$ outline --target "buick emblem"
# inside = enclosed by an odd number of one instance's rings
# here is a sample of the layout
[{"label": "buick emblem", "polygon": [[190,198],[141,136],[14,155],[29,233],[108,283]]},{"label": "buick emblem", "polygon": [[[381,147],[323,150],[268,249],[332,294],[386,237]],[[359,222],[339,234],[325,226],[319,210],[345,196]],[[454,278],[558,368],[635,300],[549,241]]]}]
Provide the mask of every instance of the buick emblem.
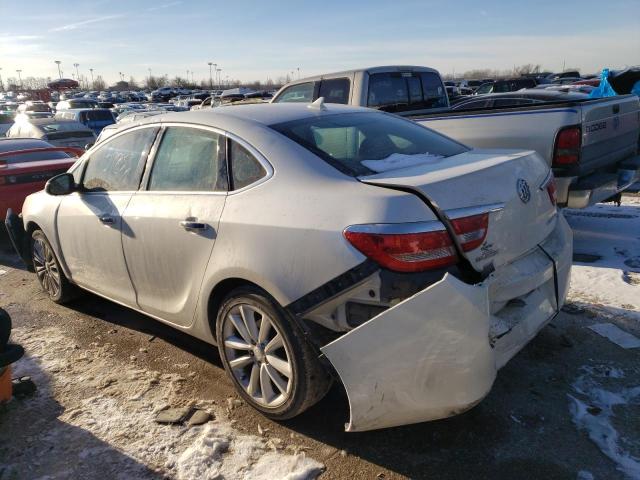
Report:
[{"label": "buick emblem", "polygon": [[525,180],[521,178],[517,180],[517,192],[521,201],[526,204],[528,203],[531,197],[530,188],[528,184]]}]

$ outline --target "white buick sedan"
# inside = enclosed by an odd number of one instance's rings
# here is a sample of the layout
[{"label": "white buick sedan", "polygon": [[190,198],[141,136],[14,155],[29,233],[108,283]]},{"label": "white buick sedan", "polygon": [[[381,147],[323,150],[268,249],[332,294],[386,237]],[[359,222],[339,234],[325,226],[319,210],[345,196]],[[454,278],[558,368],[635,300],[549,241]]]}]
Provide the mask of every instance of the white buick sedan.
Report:
[{"label": "white buick sedan", "polygon": [[351,413],[347,431],[366,430],[448,417],[473,407],[489,392],[498,371],[557,314],[566,297],[572,253],[570,229],[556,209],[553,177],[544,161],[533,151],[476,151],[405,119],[377,111],[321,103],[311,104],[258,104],[155,116],[125,127],[87,151],[68,172],[50,180],[45,190],[27,197],[20,218],[9,212],[6,219],[13,242],[53,302],[66,303],[83,289],[129,307],[217,346],[227,373],[247,403],[273,419],[293,418],[323,397],[335,377],[348,393]]}]

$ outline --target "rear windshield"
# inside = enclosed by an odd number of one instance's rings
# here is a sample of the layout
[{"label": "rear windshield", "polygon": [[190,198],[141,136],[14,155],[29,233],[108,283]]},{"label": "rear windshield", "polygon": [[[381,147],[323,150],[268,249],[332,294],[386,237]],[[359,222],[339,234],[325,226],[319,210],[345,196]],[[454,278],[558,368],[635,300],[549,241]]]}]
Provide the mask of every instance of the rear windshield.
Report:
[{"label": "rear windshield", "polygon": [[433,131],[407,120],[387,114],[375,113],[351,113],[321,116],[277,124],[271,127],[315,154],[342,172],[352,176],[367,175],[435,161],[467,151],[466,147]]},{"label": "rear windshield", "polygon": [[22,154],[18,153],[8,156],[0,156],[0,161],[8,164],[12,164],[26,162],[37,161],[50,160],[63,159],[70,158],[70,156],[64,152],[60,151],[48,152],[35,152]]},{"label": "rear windshield", "polygon": [[98,103],[94,101],[86,100],[71,100],[73,101],[69,101],[69,104],[70,108],[93,108],[97,107]]},{"label": "rear windshield", "polygon": [[44,104],[32,104],[34,105],[27,106],[26,110],[28,111],[39,112],[50,112],[50,109],[48,105]]},{"label": "rear windshield", "polygon": [[371,74],[369,78],[368,101],[367,106],[390,112],[397,112],[420,109],[440,108],[447,107],[447,98],[445,90],[438,74],[430,72],[388,72],[384,73]]},{"label": "rear windshield", "polygon": [[13,115],[9,115],[3,114],[0,113],[0,124],[5,124],[14,123],[14,119]]},{"label": "rear windshield", "polygon": [[98,110],[92,111],[82,112],[82,121],[109,121],[113,123],[114,119],[112,113],[106,110]]}]

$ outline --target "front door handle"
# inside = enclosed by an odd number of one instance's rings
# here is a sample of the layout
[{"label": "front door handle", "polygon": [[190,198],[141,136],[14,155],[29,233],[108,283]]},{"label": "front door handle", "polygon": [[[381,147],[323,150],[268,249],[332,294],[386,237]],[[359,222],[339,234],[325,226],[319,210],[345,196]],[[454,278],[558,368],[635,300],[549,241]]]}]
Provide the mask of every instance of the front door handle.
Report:
[{"label": "front door handle", "polygon": [[180,226],[181,226],[186,230],[190,231],[195,230],[204,230],[207,228],[207,224],[194,221],[185,220],[180,222]]},{"label": "front door handle", "polygon": [[103,224],[108,225],[113,225],[114,223],[114,218],[108,215],[103,215],[99,217],[99,219]]}]

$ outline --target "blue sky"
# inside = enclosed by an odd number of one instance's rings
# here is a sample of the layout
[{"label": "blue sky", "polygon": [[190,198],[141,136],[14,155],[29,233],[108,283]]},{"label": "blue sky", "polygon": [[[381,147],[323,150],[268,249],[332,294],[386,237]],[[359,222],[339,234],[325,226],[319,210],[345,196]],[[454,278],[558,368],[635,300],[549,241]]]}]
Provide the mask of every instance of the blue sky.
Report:
[{"label": "blue sky", "polygon": [[446,74],[478,68],[505,69],[527,63],[540,64],[546,69],[557,71],[563,66],[580,68],[584,73],[597,71],[604,66],[617,68],[640,63],[640,0],[473,1],[461,0],[454,2],[383,0],[264,1],[222,2],[195,0],[110,0],[53,2],[49,0],[29,0],[27,9],[23,1],[3,0],[0,36],[0,69],[3,78],[15,76],[15,69],[22,69],[22,76],[58,76],[55,61],[61,59],[65,77],[71,77],[72,63],[80,63],[80,73],[88,76],[90,67],[109,82],[116,82],[120,72],[140,80],[151,70],[154,75],[185,76],[187,70],[193,71],[196,80],[208,78],[210,60],[220,65],[223,76],[244,81],[281,77],[298,68],[303,76],[351,68],[389,64],[410,64],[431,66]]}]

